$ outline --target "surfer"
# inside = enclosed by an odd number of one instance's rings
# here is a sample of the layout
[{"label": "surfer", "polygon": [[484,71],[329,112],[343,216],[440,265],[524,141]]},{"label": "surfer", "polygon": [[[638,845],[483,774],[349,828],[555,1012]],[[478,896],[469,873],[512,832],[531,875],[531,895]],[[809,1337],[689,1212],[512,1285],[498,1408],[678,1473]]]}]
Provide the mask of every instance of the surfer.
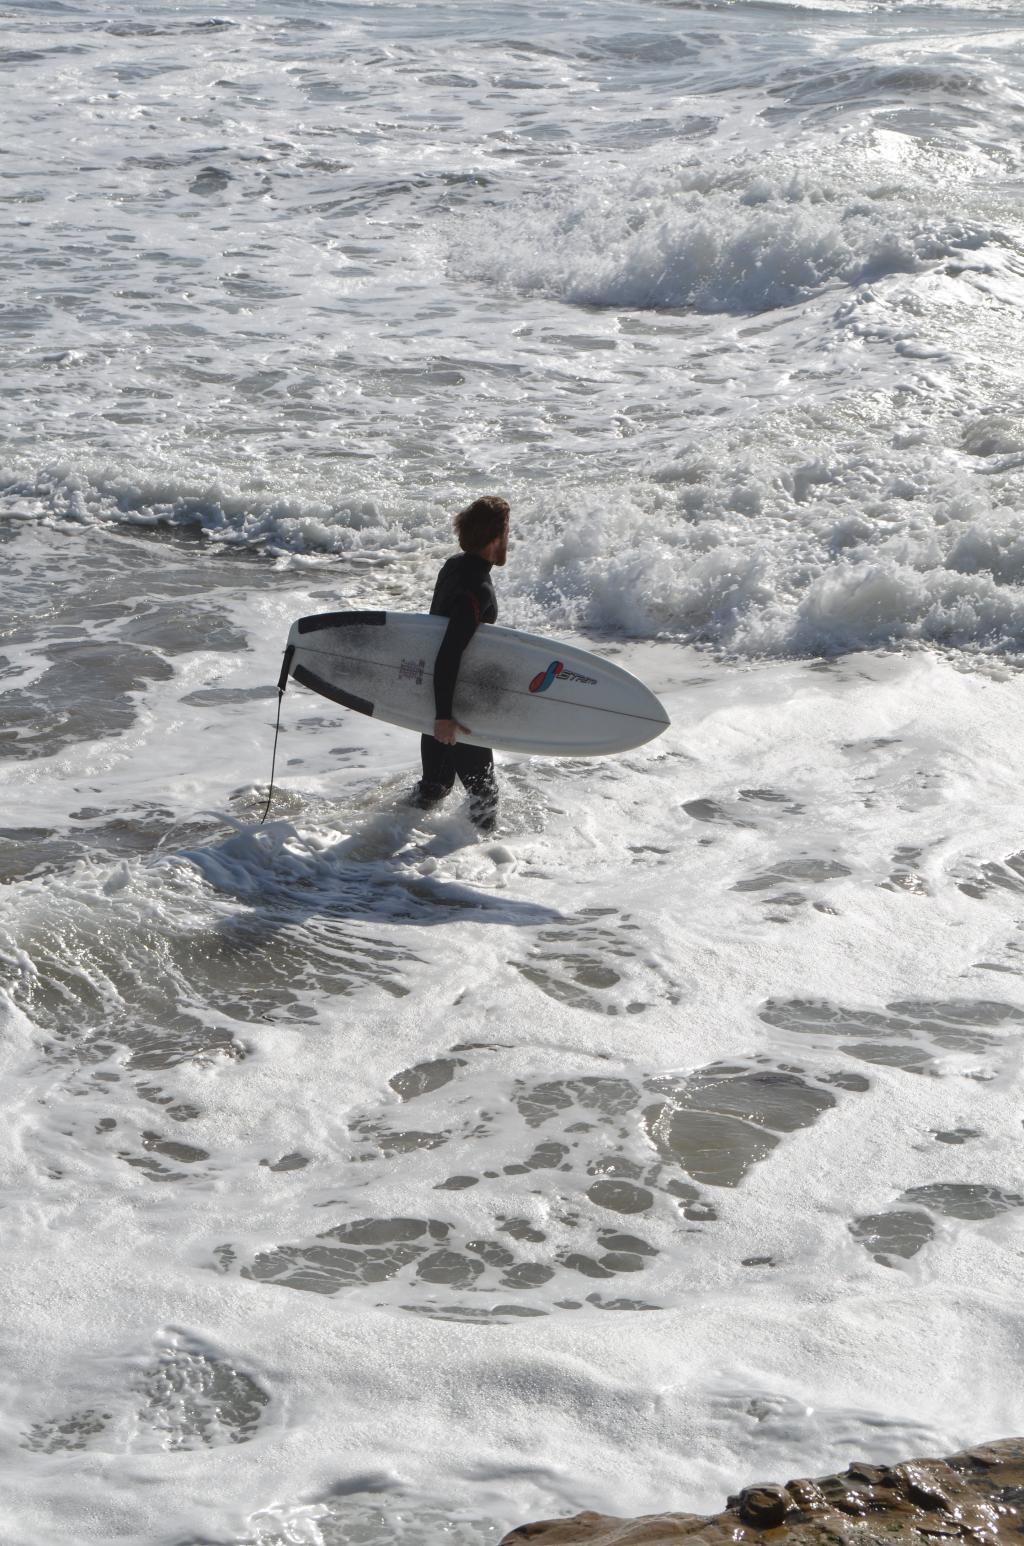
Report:
[{"label": "surfer", "polygon": [[422,778],[411,793],[410,804],[426,810],[447,797],[457,776],[469,795],[471,819],[480,831],[492,831],[496,825],[498,798],[492,750],[459,743],[459,734],[472,732],[453,717],[453,699],[462,655],[479,625],[496,622],[498,610],[490,573],[493,566],[503,567],[507,558],[510,510],[507,501],[497,495],[480,496],[456,516],[453,523],[461,552],[447,560],[438,574],[429,613],[447,617],[449,622],[434,664],[435,721],[433,734],[421,736]]}]

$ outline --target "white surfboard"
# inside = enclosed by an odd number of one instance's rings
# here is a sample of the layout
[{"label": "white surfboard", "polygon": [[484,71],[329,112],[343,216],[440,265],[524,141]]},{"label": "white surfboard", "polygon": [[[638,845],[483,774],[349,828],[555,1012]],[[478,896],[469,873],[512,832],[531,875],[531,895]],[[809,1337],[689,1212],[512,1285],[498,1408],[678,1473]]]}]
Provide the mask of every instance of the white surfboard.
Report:
[{"label": "white surfboard", "polygon": [[[478,628],[462,656],[453,705],[454,717],[469,729],[459,741],[516,752],[552,756],[592,756],[630,749],[655,738],[670,722],[659,700],[643,683],[622,668],[590,652],[516,630],[485,624]],[[281,684],[291,675],[298,683],[348,708],[420,733],[431,734],[435,722],[433,666],[448,620],[432,615],[362,611],[321,614],[300,619],[291,628]]]}]

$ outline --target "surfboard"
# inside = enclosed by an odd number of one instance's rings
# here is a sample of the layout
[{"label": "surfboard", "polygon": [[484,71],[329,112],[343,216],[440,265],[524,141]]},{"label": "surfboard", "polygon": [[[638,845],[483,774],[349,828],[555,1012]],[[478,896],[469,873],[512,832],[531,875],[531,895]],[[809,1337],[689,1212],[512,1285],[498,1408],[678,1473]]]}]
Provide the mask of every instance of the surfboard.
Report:
[{"label": "surfboard", "polygon": [[[472,745],[545,756],[594,756],[632,749],[656,737],[669,725],[669,718],[654,693],[625,669],[587,650],[497,625],[480,626],[462,656],[453,706],[454,717],[469,729],[458,739]],[[291,628],[280,685],[290,676],[301,685],[349,709],[420,733],[431,734],[434,724],[433,666],[448,620],[428,614],[352,611],[301,617]]]}]

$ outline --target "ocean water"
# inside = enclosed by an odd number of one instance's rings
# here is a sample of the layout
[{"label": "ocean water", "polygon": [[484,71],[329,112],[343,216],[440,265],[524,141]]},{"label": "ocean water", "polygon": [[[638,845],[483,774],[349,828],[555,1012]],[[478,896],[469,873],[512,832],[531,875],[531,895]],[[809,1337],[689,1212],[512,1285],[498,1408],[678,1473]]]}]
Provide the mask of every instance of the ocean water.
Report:
[{"label": "ocean water", "polygon": [[[770,0],[240,4],[10,0],[0,6],[0,239],[3,822],[0,835],[3,1546],[476,1546],[527,1520],[576,1512],[715,1511],[738,1485],[921,1454],[1022,1431],[1024,904],[1020,721],[1024,700],[1024,23],[1017,0],[788,4]],[[459,506],[489,490],[514,506],[501,620],[610,653],[662,694],[673,727],[644,749],[596,761],[500,758],[502,825],[481,841],[457,796],[430,817],[404,808],[416,740],[290,687],[283,704],[276,799],[263,826],[281,649],[294,616],[352,605],[422,610]]]}]

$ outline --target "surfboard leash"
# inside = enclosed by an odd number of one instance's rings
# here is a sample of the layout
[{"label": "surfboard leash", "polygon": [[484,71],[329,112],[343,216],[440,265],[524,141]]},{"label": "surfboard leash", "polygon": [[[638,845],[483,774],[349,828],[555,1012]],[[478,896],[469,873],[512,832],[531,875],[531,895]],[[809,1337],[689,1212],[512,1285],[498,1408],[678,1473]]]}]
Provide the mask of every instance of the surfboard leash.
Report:
[{"label": "surfboard leash", "polygon": [[266,803],[259,824],[264,824],[271,807],[274,790],[274,780],[276,764],[276,757],[280,727],[281,711],[284,695],[287,685],[291,661],[294,654],[294,646],[289,645],[284,652],[283,663],[277,686],[278,695],[270,781]]}]

